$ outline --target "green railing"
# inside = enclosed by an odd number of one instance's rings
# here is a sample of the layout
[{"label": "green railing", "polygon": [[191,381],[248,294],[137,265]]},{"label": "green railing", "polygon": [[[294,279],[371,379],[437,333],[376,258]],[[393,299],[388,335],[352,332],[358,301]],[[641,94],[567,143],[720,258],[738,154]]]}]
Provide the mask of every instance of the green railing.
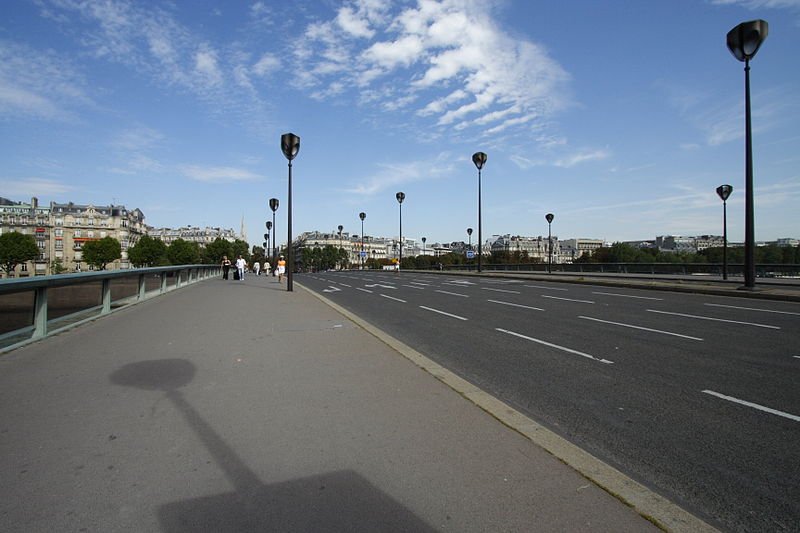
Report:
[{"label": "green railing", "polygon": [[7,279],[0,280],[0,354],[105,315],[119,309],[165,293],[221,274],[221,267],[217,265],[183,265],[177,266],[94,272]]}]

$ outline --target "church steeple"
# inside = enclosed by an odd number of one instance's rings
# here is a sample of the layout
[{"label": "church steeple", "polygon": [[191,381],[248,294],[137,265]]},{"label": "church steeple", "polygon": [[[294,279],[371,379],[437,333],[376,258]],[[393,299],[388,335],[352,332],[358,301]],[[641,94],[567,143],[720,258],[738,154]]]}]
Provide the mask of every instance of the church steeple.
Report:
[{"label": "church steeple", "polygon": [[241,239],[246,242],[249,242],[247,238],[245,223],[244,219],[244,215],[242,215],[241,222],[240,231]]}]

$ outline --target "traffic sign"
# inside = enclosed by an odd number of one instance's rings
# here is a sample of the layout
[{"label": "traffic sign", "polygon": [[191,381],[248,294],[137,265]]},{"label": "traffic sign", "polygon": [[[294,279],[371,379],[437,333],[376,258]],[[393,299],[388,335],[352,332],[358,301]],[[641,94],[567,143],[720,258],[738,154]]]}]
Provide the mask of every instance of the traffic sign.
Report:
[{"label": "traffic sign", "polygon": [[360,253],[360,257],[363,258],[367,257],[367,252],[365,251],[361,251]]},{"label": "traffic sign", "polygon": [[475,255],[475,252],[471,250],[470,250],[466,252],[466,255],[467,259],[474,259]]}]

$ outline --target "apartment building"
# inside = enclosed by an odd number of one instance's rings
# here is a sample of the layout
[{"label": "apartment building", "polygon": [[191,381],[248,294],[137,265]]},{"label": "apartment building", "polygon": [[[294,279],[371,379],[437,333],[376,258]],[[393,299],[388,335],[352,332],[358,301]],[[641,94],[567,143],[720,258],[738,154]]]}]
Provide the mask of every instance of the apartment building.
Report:
[{"label": "apartment building", "polygon": [[208,227],[202,228],[190,226],[175,229],[171,228],[159,228],[147,227],[147,234],[149,236],[162,241],[168,246],[177,239],[181,239],[185,241],[194,242],[203,247],[209,244],[218,238],[221,238],[229,242],[233,242],[238,238],[233,229],[227,229],[216,227]]},{"label": "apartment building", "polygon": [[111,237],[120,241],[123,257],[105,267],[110,270],[131,268],[126,252],[145,233],[144,214],[138,209],[129,210],[124,206],[110,205],[106,206],[82,205],[71,202],[63,204],[52,202],[47,206],[41,206],[35,196],[29,203],[13,201],[0,197],[0,234],[14,231],[34,236],[40,253],[36,259],[18,266],[14,274],[18,277],[51,274],[53,263],[57,260],[69,271],[84,271],[90,268],[82,259],[82,247],[86,242]]}]

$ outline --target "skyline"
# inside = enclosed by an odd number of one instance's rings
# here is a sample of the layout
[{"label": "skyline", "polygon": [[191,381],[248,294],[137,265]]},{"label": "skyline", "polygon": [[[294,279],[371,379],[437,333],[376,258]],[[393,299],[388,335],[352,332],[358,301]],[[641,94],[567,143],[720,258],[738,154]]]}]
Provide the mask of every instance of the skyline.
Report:
[{"label": "skyline", "polygon": [[566,2],[533,4],[519,1],[313,2],[274,6],[266,2],[145,4],[124,1],[14,0],[0,6],[0,127],[3,133],[0,195],[15,201],[44,200],[139,207],[149,225],[239,228],[243,216],[250,244],[261,245],[270,197],[278,197],[277,238],[286,240],[287,163],[280,150],[280,134],[291,131],[301,137],[300,153],[293,163],[293,236],[307,230],[360,232],[359,211],[366,212],[365,233],[397,237],[399,213],[395,193],[403,190],[403,236],[435,242],[467,240],[466,227],[477,229],[477,171],[470,158],[477,150],[489,154],[482,172],[483,235],[547,235],[546,213],[554,212],[553,234],[617,241],[645,239],[660,235],[722,234],[722,203],[714,189],[725,182],[735,187],[728,201],[728,239],[744,241],[744,71],[725,46],[725,34],[739,22],[763,17],[770,25],[769,36],[751,64],[756,241],[800,236],[799,177],[800,73],[791,50],[800,36],[800,0],[736,0],[629,3]]}]

